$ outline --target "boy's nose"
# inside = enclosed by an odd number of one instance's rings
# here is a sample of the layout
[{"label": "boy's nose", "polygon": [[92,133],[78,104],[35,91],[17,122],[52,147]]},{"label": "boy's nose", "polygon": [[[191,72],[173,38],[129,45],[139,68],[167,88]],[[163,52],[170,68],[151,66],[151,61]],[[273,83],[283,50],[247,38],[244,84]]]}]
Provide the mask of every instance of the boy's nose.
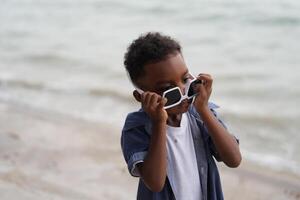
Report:
[{"label": "boy's nose", "polygon": [[185,95],[185,89],[186,85],[185,84],[181,84],[179,87],[183,95]]}]

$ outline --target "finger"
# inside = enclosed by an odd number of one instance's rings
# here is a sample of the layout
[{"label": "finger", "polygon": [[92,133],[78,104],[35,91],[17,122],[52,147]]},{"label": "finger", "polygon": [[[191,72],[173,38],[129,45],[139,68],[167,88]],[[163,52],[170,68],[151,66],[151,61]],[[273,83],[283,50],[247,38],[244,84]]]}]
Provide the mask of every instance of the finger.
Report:
[{"label": "finger", "polygon": [[200,85],[202,85],[203,80],[196,78],[201,81],[200,83],[193,85],[193,90],[194,90],[198,93],[200,90]]},{"label": "finger", "polygon": [[204,85],[202,84],[200,84],[198,88],[198,95],[197,95],[195,100],[198,101],[196,100],[200,98],[201,99],[205,98],[207,93]]},{"label": "finger", "polygon": [[205,79],[201,76],[200,75],[195,78],[198,80],[200,80],[200,84],[201,84],[205,85],[206,83]]},{"label": "finger", "polygon": [[207,90],[208,88],[208,90],[212,88],[213,80],[213,78],[209,75],[204,77],[208,78],[207,79],[207,84],[205,86]]},{"label": "finger", "polygon": [[145,102],[145,97],[147,93],[145,92],[141,94],[141,103],[144,104]]},{"label": "finger", "polygon": [[166,98],[162,98],[162,96],[159,100],[159,104],[157,108],[160,109],[162,109],[165,105],[167,103],[167,99]]},{"label": "finger", "polygon": [[159,103],[158,100],[159,96],[156,94],[151,94],[151,97],[149,102],[149,106],[155,109]]},{"label": "finger", "polygon": [[198,77],[198,79],[202,80],[204,83],[203,84],[207,87],[205,88],[210,88],[212,86],[213,80],[211,76],[212,75],[206,74],[200,74]]},{"label": "finger", "polygon": [[200,74],[199,73],[198,78],[203,78],[205,80],[210,80],[211,79],[212,81],[212,76],[208,74]]},{"label": "finger", "polygon": [[204,76],[212,78],[213,77],[209,74],[205,73],[201,73],[197,75],[200,76]]},{"label": "finger", "polygon": [[209,75],[204,75],[203,77],[205,78],[206,82],[205,88],[206,87],[208,89],[210,89],[212,86],[213,80],[211,76]]},{"label": "finger", "polygon": [[149,99],[151,94],[148,92],[144,92],[146,93],[143,93],[142,99],[143,101],[142,102],[144,106],[148,107],[149,103]]},{"label": "finger", "polygon": [[149,93],[149,94],[146,100],[148,108],[149,107],[153,106],[152,105],[153,98],[155,98],[155,94],[153,93]]}]

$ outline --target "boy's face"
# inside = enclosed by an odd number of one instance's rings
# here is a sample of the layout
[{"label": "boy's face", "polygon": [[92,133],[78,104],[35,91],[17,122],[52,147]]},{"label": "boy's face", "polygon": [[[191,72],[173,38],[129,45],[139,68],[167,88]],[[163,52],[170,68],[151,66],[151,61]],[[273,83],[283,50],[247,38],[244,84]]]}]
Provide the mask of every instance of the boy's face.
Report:
[{"label": "boy's face", "polygon": [[[171,54],[164,60],[156,63],[148,64],[144,66],[145,75],[138,80],[137,83],[141,89],[145,91],[149,91],[154,92],[160,95],[162,95],[164,91],[174,87],[179,87],[184,95],[184,90],[187,80],[192,78],[181,54],[177,53],[178,54]],[[184,100],[183,102],[173,108],[167,109],[167,113],[172,115],[173,114],[178,114],[186,112],[191,102],[188,102],[188,100]]]}]

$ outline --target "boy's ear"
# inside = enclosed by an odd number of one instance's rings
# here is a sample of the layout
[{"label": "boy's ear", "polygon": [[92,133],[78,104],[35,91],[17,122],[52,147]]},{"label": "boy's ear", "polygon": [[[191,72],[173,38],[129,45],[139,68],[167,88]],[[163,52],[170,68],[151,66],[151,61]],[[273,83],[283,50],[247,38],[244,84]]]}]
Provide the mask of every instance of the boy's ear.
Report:
[{"label": "boy's ear", "polygon": [[136,90],[134,90],[133,93],[134,98],[139,102],[141,102],[141,94]]}]

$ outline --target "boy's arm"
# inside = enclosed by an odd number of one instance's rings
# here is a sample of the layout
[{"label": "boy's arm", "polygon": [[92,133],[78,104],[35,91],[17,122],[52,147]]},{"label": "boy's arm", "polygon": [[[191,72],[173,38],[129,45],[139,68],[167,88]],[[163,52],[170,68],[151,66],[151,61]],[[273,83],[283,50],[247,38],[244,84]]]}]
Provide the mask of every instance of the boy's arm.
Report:
[{"label": "boy's arm", "polygon": [[143,162],[137,164],[138,169],[143,180],[147,187],[154,192],[158,192],[162,190],[164,186],[167,172],[167,161],[166,138],[166,122],[168,117],[166,112],[163,108],[165,101],[161,97],[154,93],[146,92],[142,94],[141,100],[143,108],[152,120],[152,131],[150,143],[147,155]]},{"label": "boy's arm", "polygon": [[152,131],[152,135],[147,155],[144,161],[144,162],[138,164],[137,166],[144,182],[151,191],[156,192],[160,192],[163,188],[165,183],[166,175],[167,162],[166,141],[166,123],[155,123],[157,124],[153,124]]},{"label": "boy's arm", "polygon": [[218,120],[210,109],[209,109],[207,105],[206,107],[199,111],[198,111],[201,116],[201,117],[209,132],[214,144],[217,151],[221,159],[227,166],[232,167],[238,167],[241,161],[241,154],[239,148],[239,146],[236,140]]},{"label": "boy's arm", "polygon": [[210,75],[206,74],[200,74],[197,78],[203,80],[205,84],[202,84],[198,86],[199,93],[194,102],[195,107],[200,115],[209,132],[214,144],[217,151],[221,159],[227,166],[231,167],[235,167],[239,166],[242,158],[240,153],[239,146],[236,140],[226,129],[218,120],[208,106],[208,100],[212,91],[212,83],[213,81]]}]

